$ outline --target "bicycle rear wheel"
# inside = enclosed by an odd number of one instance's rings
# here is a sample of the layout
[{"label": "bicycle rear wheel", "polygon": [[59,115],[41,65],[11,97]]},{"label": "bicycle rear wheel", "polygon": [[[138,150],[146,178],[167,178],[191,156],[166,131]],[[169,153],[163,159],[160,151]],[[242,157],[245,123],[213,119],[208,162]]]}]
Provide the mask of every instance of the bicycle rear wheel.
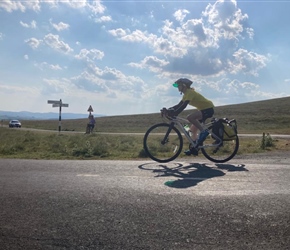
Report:
[{"label": "bicycle rear wheel", "polygon": [[[218,146],[213,146],[202,148],[201,147],[201,151],[206,158],[211,161],[218,163],[223,163],[228,161],[232,159],[237,153],[239,146],[239,139],[237,135],[236,138],[231,140],[223,141],[222,145]],[[208,145],[213,144],[213,139],[209,137],[204,141],[203,145]]]},{"label": "bicycle rear wheel", "polygon": [[159,123],[161,124],[156,124],[149,128],[144,137],[143,142],[144,149],[147,155],[153,160],[162,163],[168,162],[173,160],[178,157],[182,150],[183,144],[183,139],[181,134],[178,129],[170,124],[164,123]]}]

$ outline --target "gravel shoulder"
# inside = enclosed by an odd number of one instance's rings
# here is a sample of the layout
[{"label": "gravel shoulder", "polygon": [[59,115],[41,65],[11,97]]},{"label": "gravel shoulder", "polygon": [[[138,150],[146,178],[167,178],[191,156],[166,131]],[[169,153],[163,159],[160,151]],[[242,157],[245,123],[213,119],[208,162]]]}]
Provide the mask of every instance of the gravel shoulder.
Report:
[{"label": "gravel shoulder", "polygon": [[270,152],[261,153],[257,153],[241,155],[236,155],[232,161],[244,160],[253,162],[254,163],[259,163],[270,164],[275,163],[286,164],[290,164],[290,152],[288,151],[268,151]]}]

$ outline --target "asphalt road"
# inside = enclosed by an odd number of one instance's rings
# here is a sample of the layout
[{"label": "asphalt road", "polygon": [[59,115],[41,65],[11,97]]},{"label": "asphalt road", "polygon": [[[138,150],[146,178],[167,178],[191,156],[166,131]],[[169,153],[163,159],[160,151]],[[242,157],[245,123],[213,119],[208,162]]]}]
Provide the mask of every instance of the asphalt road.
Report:
[{"label": "asphalt road", "polygon": [[290,164],[289,157],[236,159],[226,164],[216,164],[197,158],[187,158],[167,164],[161,164],[150,161],[87,161],[21,160],[0,159],[0,249],[149,249],[290,249]]}]

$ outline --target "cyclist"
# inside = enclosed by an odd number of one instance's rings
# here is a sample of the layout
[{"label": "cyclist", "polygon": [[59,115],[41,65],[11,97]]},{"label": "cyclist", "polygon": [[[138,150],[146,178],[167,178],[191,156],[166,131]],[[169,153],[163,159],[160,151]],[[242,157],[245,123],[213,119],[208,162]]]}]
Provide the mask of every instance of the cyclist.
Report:
[{"label": "cyclist", "polygon": [[[197,108],[197,111],[187,116],[188,121],[192,124],[190,130],[192,133],[192,139],[197,141],[197,145],[201,145],[208,135],[209,134],[208,130],[204,129],[201,123],[202,123],[208,118],[212,117],[214,113],[214,106],[212,102],[204,97],[200,93],[196,92],[194,88],[191,88],[192,81],[186,78],[180,78],[172,85],[177,88],[178,88],[179,92],[184,95],[183,96],[182,100],[176,105],[168,109],[168,115],[172,116],[176,116],[180,113],[186,108],[188,104]],[[189,150],[184,152],[188,155],[192,154],[196,155],[199,153],[196,149],[191,151]],[[200,134],[197,140],[197,133],[199,129]]]}]

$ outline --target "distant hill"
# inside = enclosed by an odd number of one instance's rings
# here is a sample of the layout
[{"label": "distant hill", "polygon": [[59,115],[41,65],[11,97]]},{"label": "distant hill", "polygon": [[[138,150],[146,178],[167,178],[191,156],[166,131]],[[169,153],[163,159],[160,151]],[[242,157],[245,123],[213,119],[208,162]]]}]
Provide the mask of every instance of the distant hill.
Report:
[{"label": "distant hill", "polygon": [[[235,118],[238,123],[238,131],[241,133],[247,132],[248,133],[258,133],[262,132],[281,133],[290,134],[290,97],[284,97],[282,98],[271,99],[253,102],[220,106],[215,107],[215,112],[214,117],[224,118],[225,117],[231,119]],[[97,127],[99,131],[106,132],[121,132],[119,131],[143,132],[155,123],[159,123],[163,121],[159,112],[159,113],[134,115],[106,117],[101,117],[97,119]],[[185,118],[188,115],[193,111],[193,107],[191,110],[186,110],[182,112],[181,116]]]},{"label": "distant hill", "polygon": [[[9,120],[13,119],[26,120],[54,120],[59,119],[59,113],[47,112],[49,113],[42,113],[23,111],[18,112],[6,111],[0,111],[0,120]],[[73,113],[62,113],[61,116],[62,119],[78,119],[87,118],[88,116],[88,112],[87,114]],[[95,117],[100,117],[105,115],[102,115],[94,114]]]},{"label": "distant hill", "polygon": [[[215,112],[214,116],[219,118],[226,117],[230,119],[234,118],[237,120],[239,133],[257,133],[290,134],[290,97],[286,97],[282,98],[278,98],[246,103],[221,106],[215,107]],[[95,115],[96,119],[96,126],[95,131],[100,132],[124,132],[128,133],[138,132],[145,133],[147,129],[155,123],[159,123],[164,121],[158,111],[156,113],[112,116],[99,116]],[[22,127],[41,129],[56,130],[58,129],[58,113],[49,113],[51,118],[42,118],[42,120],[36,120],[36,116],[32,119],[21,120]],[[87,118],[88,114],[68,114],[78,118],[64,118],[65,114],[62,115],[62,130],[73,131],[84,131],[88,120]],[[184,118],[193,111],[193,109],[183,111],[181,115]],[[7,119],[4,124],[8,125]]]}]

